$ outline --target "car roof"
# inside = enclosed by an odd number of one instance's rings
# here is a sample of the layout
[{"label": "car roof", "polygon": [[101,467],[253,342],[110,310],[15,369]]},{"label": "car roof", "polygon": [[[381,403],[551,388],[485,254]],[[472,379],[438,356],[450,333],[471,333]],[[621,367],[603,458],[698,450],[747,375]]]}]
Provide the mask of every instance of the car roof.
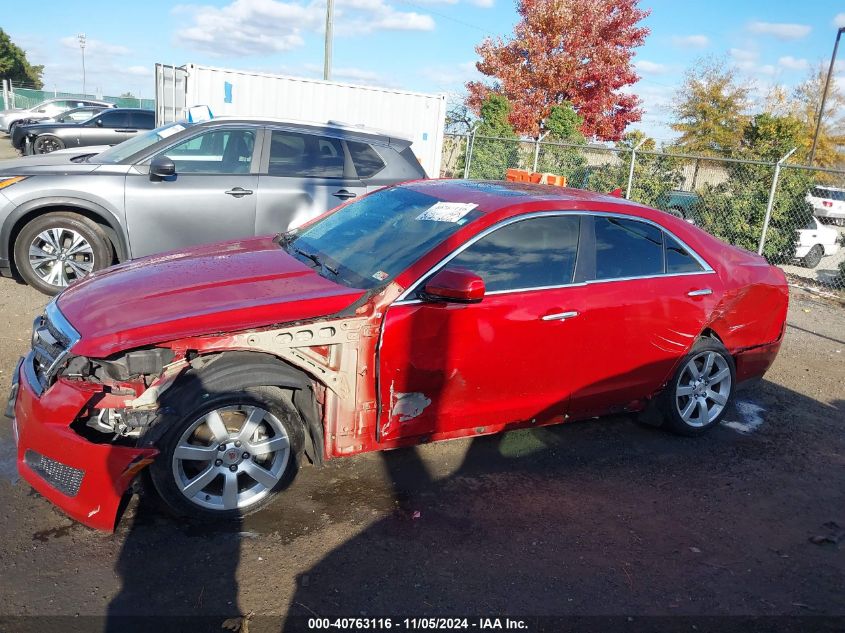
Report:
[{"label": "car roof", "polygon": [[230,116],[220,116],[207,121],[196,123],[202,126],[212,126],[216,124],[246,123],[253,125],[280,125],[296,127],[319,133],[341,132],[344,137],[354,136],[369,140],[379,140],[383,142],[391,142],[395,144],[409,145],[413,139],[400,133],[335,121],[325,121],[325,122],[268,117]]},{"label": "car roof", "polygon": [[550,203],[550,209],[571,206],[575,208],[584,208],[591,203],[598,203],[617,206],[626,213],[640,209],[645,210],[649,208],[634,202],[613,196],[585,190],[565,187],[519,182],[452,179],[423,180],[406,183],[400,186],[426,194],[443,201],[478,204],[478,211],[491,212],[535,202],[543,202]]}]

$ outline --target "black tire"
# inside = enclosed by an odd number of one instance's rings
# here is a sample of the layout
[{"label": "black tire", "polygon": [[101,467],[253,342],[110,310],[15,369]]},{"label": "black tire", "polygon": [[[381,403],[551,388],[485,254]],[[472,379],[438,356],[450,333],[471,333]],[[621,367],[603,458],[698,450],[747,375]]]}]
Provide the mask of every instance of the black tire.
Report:
[{"label": "black tire", "polygon": [[[20,275],[27,284],[47,295],[55,295],[68,285],[84,277],[83,271],[93,272],[109,266],[112,262],[112,246],[105,233],[99,225],[84,216],[69,212],[53,212],[38,217],[26,224],[17,236],[13,248],[15,265]],[[50,264],[48,260],[40,265],[30,259],[30,249],[42,245],[41,236],[51,229],[59,229],[63,245],[70,250],[74,232],[83,238],[90,248],[79,252],[68,253],[63,267],[59,275],[59,283],[51,283],[39,273],[46,274]],[[68,259],[73,259],[72,263],[67,263]]]},{"label": "black tire", "polygon": [[[720,341],[714,338],[702,337],[694,345],[690,351],[684,358],[661,396],[661,407],[664,419],[663,427],[680,435],[691,436],[701,435],[718,424],[724,416],[733,400],[736,380],[734,359]],[[720,389],[720,393],[712,392],[725,400],[720,405],[707,410],[707,415],[702,415],[698,404],[694,405],[692,413],[697,414],[698,420],[692,420],[684,417],[681,407],[687,408],[693,400],[704,398],[706,408],[711,383]],[[703,378],[709,377],[702,386],[695,386],[696,390],[700,389],[704,392],[697,396],[698,390],[689,396],[679,394],[680,389],[691,389],[693,384],[687,380],[692,376],[687,366],[694,361]],[[702,368],[711,352],[714,358],[710,373],[705,377]],[[713,377],[718,377],[722,370],[727,370],[729,379],[726,390],[722,380],[717,384]],[[717,363],[716,358],[722,359]]]},{"label": "black tire", "polygon": [[35,154],[45,154],[65,148],[65,143],[59,138],[50,134],[41,134],[35,138],[32,144],[33,152]]},{"label": "black tire", "polygon": [[[290,484],[298,471],[304,447],[304,431],[302,422],[293,404],[285,391],[277,387],[254,387],[213,394],[206,393],[198,381],[187,388],[178,390],[178,405],[180,412],[173,412],[158,422],[170,425],[157,443],[160,453],[149,469],[150,479],[166,509],[173,515],[207,521],[231,520],[254,513],[272,502],[278,493]],[[188,472],[184,468],[185,460],[176,460],[176,448],[185,444],[183,436],[200,420],[212,412],[239,408],[244,410],[243,418],[252,407],[263,410],[283,426],[289,442],[287,460],[279,473],[277,482],[270,488],[263,488],[260,498],[253,501],[247,500],[248,505],[231,509],[202,507],[200,503],[212,503],[213,487],[222,486],[227,477],[225,464],[217,464],[224,459],[201,461],[187,460],[189,464],[196,464],[196,468],[187,478],[188,483],[211,467],[224,471],[217,474],[190,499],[183,490],[187,481],[180,478]],[[238,485],[247,490],[251,478],[246,472],[247,462],[260,463],[256,455],[239,459],[235,476]],[[217,457],[225,458],[231,450],[238,453],[250,447],[244,443],[235,449],[233,440],[222,450],[218,448]],[[235,434],[238,411],[234,410],[231,418],[223,418],[228,432]],[[216,444],[215,438],[208,438],[208,446],[200,446],[206,451]],[[220,502],[225,501],[220,490]]]},{"label": "black tire", "polygon": [[18,124],[18,121],[15,121],[9,124],[8,133],[9,137],[11,137],[13,133],[15,128]]},{"label": "black tire", "polygon": [[817,267],[821,261],[821,260],[824,255],[824,249],[822,245],[816,243],[809,251],[801,261],[802,266],[812,269]]}]

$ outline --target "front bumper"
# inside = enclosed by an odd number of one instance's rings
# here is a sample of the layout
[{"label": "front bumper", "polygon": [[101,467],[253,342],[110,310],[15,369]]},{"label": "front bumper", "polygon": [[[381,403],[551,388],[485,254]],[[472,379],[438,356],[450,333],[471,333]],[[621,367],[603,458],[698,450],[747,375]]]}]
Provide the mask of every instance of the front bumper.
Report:
[{"label": "front bumper", "polygon": [[94,393],[87,385],[60,379],[42,394],[39,398],[30,384],[23,367],[18,368],[18,384],[13,419],[17,440],[17,465],[20,474],[31,486],[72,518],[92,528],[108,531],[113,531],[122,496],[137,473],[157,454],[156,450],[92,443],[79,435],[69,427]]}]

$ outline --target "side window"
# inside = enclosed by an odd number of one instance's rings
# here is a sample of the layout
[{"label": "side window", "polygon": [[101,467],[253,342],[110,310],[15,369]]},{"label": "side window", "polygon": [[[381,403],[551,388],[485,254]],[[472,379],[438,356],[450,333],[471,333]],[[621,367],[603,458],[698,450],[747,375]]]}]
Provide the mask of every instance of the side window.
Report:
[{"label": "side window", "polygon": [[130,115],[126,112],[104,112],[99,118],[102,122],[102,127],[114,129],[119,128],[126,128],[130,127]]},{"label": "side window", "polygon": [[227,129],[210,131],[196,136],[168,149],[161,153],[174,161],[177,173],[242,174],[249,173],[254,146],[255,134],[254,130],[238,129]]},{"label": "side window", "polygon": [[639,221],[598,216],[594,218],[596,250],[596,280],[658,275],[664,273],[663,256],[663,232],[656,227]]},{"label": "side window", "polygon": [[332,178],[342,178],[344,174],[344,156],[341,142],[333,138],[280,130],[273,130],[271,140],[268,174],[274,176]]},{"label": "side window", "polygon": [[482,277],[488,291],[525,289],[539,287],[564,285],[572,282],[577,252],[581,217],[574,215],[527,219],[506,226],[480,239],[450,261],[448,266],[462,267],[472,271]]},{"label": "side window", "polygon": [[670,274],[677,273],[694,272],[703,271],[702,267],[696,259],[682,246],[673,238],[664,233],[664,241],[666,268],[666,272]]},{"label": "side window", "polygon": [[131,127],[138,129],[151,129],[155,127],[154,122],[154,117],[153,113],[141,112],[131,112],[130,117]]},{"label": "side window", "polygon": [[359,178],[370,178],[380,171],[385,167],[385,163],[373,147],[365,143],[351,141],[347,141],[347,146],[356,169],[357,174]]}]

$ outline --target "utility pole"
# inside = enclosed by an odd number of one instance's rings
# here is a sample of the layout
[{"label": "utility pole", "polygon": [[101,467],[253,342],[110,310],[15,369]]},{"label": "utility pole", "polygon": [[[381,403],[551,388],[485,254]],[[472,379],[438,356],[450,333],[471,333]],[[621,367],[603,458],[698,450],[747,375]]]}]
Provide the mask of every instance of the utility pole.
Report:
[{"label": "utility pole", "polygon": [[83,95],[86,95],[86,82],[85,59],[86,36],[83,32],[77,35],[77,37],[82,55],[82,61],[83,83]]},{"label": "utility pole", "polygon": [[327,81],[331,78],[332,39],[333,21],[333,8],[334,0],[327,0],[326,26],[325,33],[324,73],[323,79]]},{"label": "utility pole", "polygon": [[817,142],[822,119],[830,81],[834,66],[840,39],[845,27],[838,28],[829,68],[826,78],[822,95],[820,106],[818,113],[816,127],[809,159],[809,166],[812,166],[816,150]]}]

